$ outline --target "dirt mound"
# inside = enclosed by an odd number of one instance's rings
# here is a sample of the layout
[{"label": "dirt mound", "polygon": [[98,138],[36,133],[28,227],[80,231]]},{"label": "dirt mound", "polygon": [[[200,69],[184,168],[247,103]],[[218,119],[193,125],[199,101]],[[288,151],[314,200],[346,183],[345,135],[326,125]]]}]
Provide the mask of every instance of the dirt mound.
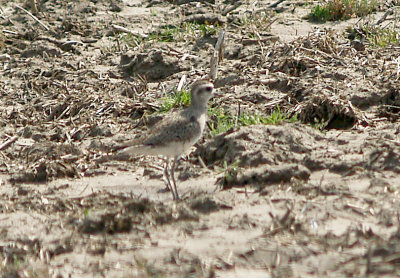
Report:
[{"label": "dirt mound", "polygon": [[264,125],[244,127],[230,133],[218,135],[207,143],[197,149],[196,154],[200,155],[207,165],[219,164],[223,162],[230,164],[236,163],[242,167],[255,167],[261,164],[276,165],[283,163],[297,162],[302,161],[305,155],[311,153],[312,149],[315,148],[318,141],[324,139],[323,134],[307,126],[294,124],[286,124],[281,126],[268,126]]},{"label": "dirt mound", "polygon": [[175,57],[167,55],[161,51],[152,50],[148,53],[143,53],[137,54],[132,52],[122,55],[120,65],[121,69],[127,74],[134,74],[142,76],[151,81],[163,79],[172,75],[176,73],[189,70],[189,65],[185,65],[180,61],[179,57]]}]

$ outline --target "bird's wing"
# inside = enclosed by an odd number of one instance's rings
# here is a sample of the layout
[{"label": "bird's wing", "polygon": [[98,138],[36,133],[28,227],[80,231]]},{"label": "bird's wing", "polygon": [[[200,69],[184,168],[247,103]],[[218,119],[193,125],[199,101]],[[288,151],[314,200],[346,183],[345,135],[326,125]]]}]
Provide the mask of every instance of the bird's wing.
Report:
[{"label": "bird's wing", "polygon": [[167,143],[180,141],[184,142],[191,141],[199,136],[200,136],[201,130],[200,125],[196,117],[192,115],[182,112],[180,113],[176,113],[167,118],[163,119],[152,128],[142,142],[142,145],[155,146],[165,146],[169,144]]},{"label": "bird's wing", "polygon": [[175,142],[192,143],[200,137],[201,133],[201,129],[200,124],[194,116],[184,111],[182,111],[171,114],[154,125],[147,133],[147,134],[136,140],[131,141],[124,144],[119,153],[132,155],[137,154],[147,154],[151,153],[153,148],[167,147]]}]

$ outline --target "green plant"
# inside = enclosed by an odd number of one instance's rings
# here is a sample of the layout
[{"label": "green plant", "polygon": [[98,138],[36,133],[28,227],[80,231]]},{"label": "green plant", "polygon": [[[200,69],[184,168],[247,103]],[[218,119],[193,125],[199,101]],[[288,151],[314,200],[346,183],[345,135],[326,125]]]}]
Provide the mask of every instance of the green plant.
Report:
[{"label": "green plant", "polygon": [[219,26],[203,24],[202,23],[199,27],[204,37],[205,36],[211,36],[216,34],[219,29]]},{"label": "green plant", "polygon": [[176,38],[180,31],[180,29],[179,27],[171,26],[165,26],[156,32],[151,33],[148,37],[148,40],[154,40],[164,42],[171,42],[176,41]]},{"label": "green plant", "polygon": [[332,19],[331,13],[327,7],[319,5],[313,7],[310,14],[309,13],[309,18],[311,21],[320,22],[324,22]]},{"label": "green plant", "polygon": [[[130,33],[122,33],[118,34],[114,37],[110,37],[113,43],[108,46],[102,47],[102,51],[106,53],[120,51],[123,46],[134,48],[139,47],[139,46],[144,47],[146,43],[151,43],[154,41],[165,42],[186,41],[192,38],[205,37],[215,35],[221,27],[217,25],[201,24],[186,22],[178,26],[170,25],[164,26],[157,30],[151,33],[146,37],[144,37]],[[0,35],[0,51],[1,49],[1,33]],[[152,15],[156,15],[156,13],[152,11]]]},{"label": "green plant", "polygon": [[220,27],[219,25],[205,24],[200,24],[192,22],[186,22],[182,24],[182,29],[188,34],[194,37],[203,37],[210,36],[214,35],[219,31]]},{"label": "green plant", "polygon": [[365,36],[372,46],[379,48],[380,47],[386,47],[389,45],[399,45],[400,43],[400,34],[394,27],[392,28],[387,27],[383,28],[375,25],[373,24],[366,23],[361,25],[360,24],[359,28],[365,35]]},{"label": "green plant", "polygon": [[216,166],[216,173],[219,174],[223,173],[224,175],[222,179],[221,180],[223,186],[227,184],[232,184],[237,177],[238,174],[242,171],[242,167],[239,166],[240,162],[241,161],[237,160],[234,162],[228,165],[228,163],[225,159],[222,167]]},{"label": "green plant", "polygon": [[275,124],[280,124],[285,121],[291,122],[295,122],[297,121],[297,117],[296,116],[289,118],[285,114],[281,113],[280,108],[278,107],[276,108],[278,109],[271,114],[272,115],[266,116],[259,114],[249,114],[245,113],[239,116],[239,121],[242,125],[246,126],[251,125],[268,124],[277,125]]},{"label": "green plant", "polygon": [[154,40],[164,42],[181,41],[185,41],[189,37],[195,38],[215,35],[219,30],[221,28],[217,25],[201,24],[189,22],[185,22],[178,26],[164,26],[159,30],[150,34],[147,40]]},{"label": "green plant", "polygon": [[397,30],[395,25],[391,26],[381,27],[375,24],[372,24],[368,21],[363,21],[355,27],[348,28],[346,31],[348,34],[349,38],[354,39],[365,40],[369,42],[371,46],[377,48],[386,47],[390,45],[400,45],[400,32]]},{"label": "green plant", "polygon": [[209,124],[212,136],[216,136],[216,135],[227,131],[235,126],[235,121],[233,116],[228,113],[225,109],[218,107],[212,107],[208,109],[208,114],[210,119]]},{"label": "green plant", "polygon": [[230,114],[224,109],[219,107],[217,108],[210,108],[208,112],[210,118],[209,125],[211,131],[211,135],[214,136],[227,131],[238,126],[260,125],[261,124],[267,125],[268,124],[276,125],[277,124],[281,124],[284,122],[297,122],[297,116],[291,117],[281,112],[279,105],[275,111],[269,115],[263,115],[257,112],[253,113],[249,113],[245,112],[236,117]]},{"label": "green plant", "polygon": [[130,33],[124,33],[119,35],[119,39],[127,45],[127,46],[132,47],[136,47],[140,45],[140,44],[144,42],[144,38],[139,35],[134,35]]},{"label": "green plant", "polygon": [[170,111],[174,108],[182,106],[189,106],[191,102],[191,96],[190,91],[186,90],[183,90],[179,91],[175,90],[172,94],[167,96],[162,99],[162,103],[160,109],[157,111],[163,113]]},{"label": "green plant", "polygon": [[327,122],[326,122],[323,120],[322,119],[314,118],[314,120],[312,124],[311,123],[311,127],[313,127],[315,129],[322,131],[324,131],[326,126],[327,126]]},{"label": "green plant", "polygon": [[391,45],[399,45],[400,43],[400,36],[399,32],[394,29],[379,28],[374,30],[373,29],[373,33],[370,33],[367,37],[371,44],[376,47],[385,47]]},{"label": "green plant", "polygon": [[298,121],[297,116],[298,115],[295,115],[291,117],[288,116],[290,115],[284,114],[282,113],[279,106],[277,106],[277,110],[276,110],[268,117],[268,121],[267,124],[281,124],[284,122],[288,122],[293,123]]},{"label": "green plant", "polygon": [[310,14],[308,14],[307,18],[312,21],[318,22],[333,21],[340,20],[344,20],[348,19],[352,17],[361,17],[369,14],[375,10],[377,6],[377,0],[328,0],[318,4],[312,8]]}]

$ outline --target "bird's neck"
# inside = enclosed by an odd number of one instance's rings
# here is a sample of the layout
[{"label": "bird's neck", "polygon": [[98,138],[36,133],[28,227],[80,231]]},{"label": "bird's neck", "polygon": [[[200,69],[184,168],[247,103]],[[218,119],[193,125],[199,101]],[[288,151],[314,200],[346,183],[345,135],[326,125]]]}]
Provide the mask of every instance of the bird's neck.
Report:
[{"label": "bird's neck", "polygon": [[207,103],[202,103],[192,102],[191,107],[194,110],[196,110],[202,113],[208,112],[207,111]]}]

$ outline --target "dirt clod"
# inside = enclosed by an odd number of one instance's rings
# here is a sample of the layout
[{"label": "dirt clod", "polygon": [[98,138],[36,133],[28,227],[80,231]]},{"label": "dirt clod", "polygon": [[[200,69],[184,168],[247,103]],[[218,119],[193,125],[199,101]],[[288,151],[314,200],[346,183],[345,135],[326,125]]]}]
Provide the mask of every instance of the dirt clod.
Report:
[{"label": "dirt clod", "polygon": [[136,54],[132,53],[128,53],[121,56],[120,66],[123,71],[128,74],[139,75],[143,76],[147,79],[153,81],[163,79],[173,74],[189,69],[188,67],[179,62],[179,60],[175,57],[164,54],[162,51],[156,50],[158,51],[151,51],[147,53]]}]

